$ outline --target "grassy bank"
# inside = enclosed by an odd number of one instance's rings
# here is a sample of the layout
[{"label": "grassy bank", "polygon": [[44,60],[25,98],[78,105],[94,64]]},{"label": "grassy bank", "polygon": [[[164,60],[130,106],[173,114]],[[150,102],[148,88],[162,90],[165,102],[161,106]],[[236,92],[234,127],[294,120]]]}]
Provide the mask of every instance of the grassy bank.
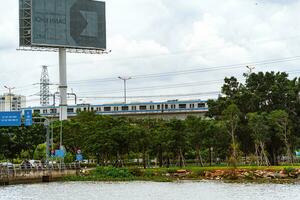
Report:
[{"label": "grassy bank", "polygon": [[187,167],[183,169],[174,167],[172,168],[154,168],[144,169],[131,167],[131,168],[98,167],[93,170],[82,170],[82,173],[78,176],[73,176],[65,177],[63,181],[147,181],[168,182],[182,180],[217,180],[239,182],[259,182],[292,183],[300,181],[300,167],[294,166],[274,166],[268,167],[246,166],[236,168],[226,167]]}]

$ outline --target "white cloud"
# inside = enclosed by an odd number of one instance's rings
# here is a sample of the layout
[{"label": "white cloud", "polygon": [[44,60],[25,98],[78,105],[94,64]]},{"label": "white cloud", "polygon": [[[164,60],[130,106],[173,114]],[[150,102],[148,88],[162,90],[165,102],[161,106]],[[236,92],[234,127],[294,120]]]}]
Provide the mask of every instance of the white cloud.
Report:
[{"label": "white cloud", "polygon": [[[120,75],[129,75],[150,74],[177,71],[212,66],[216,66],[279,58],[299,55],[300,29],[300,22],[298,18],[300,7],[300,1],[296,0],[281,1],[277,0],[268,1],[264,0],[227,0],[223,1],[215,0],[200,1],[196,0],[121,0],[107,0],[107,25],[108,47],[112,52],[107,55],[94,55],[68,54],[68,80],[115,78],[115,81],[101,81],[70,85],[76,92],[86,95],[103,95],[107,96],[122,95],[122,84],[116,77]],[[0,92],[3,92],[2,85],[9,84],[18,87],[39,81],[41,65],[50,65],[49,71],[52,82],[57,82],[58,76],[58,53],[20,52],[15,50],[18,44],[18,1],[6,1],[5,6],[0,7],[0,70]],[[149,79],[133,79],[128,82],[128,89],[129,95],[152,95],[214,91],[219,90],[221,83],[188,87],[169,88],[165,90],[143,90],[130,92],[130,88],[159,86],[221,79],[230,75],[241,76],[247,69],[245,68],[230,70],[222,70],[210,72],[184,74],[176,76],[163,76]],[[297,68],[298,61],[257,66],[257,70],[280,69],[289,71]],[[24,89],[19,89],[18,92],[28,95],[38,92],[38,87],[32,88],[28,86]],[[116,93],[100,93],[104,90],[121,90]]]}]

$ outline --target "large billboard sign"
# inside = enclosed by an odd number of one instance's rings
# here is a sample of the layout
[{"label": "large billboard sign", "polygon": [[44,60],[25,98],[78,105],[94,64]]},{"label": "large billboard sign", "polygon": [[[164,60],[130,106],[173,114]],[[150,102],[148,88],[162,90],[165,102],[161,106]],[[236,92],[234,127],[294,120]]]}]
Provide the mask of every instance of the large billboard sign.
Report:
[{"label": "large billboard sign", "polygon": [[10,112],[0,112],[0,127],[18,126],[21,126],[21,111],[14,111]]},{"label": "large billboard sign", "polygon": [[52,47],[57,48],[61,47],[68,48],[91,49],[95,49],[106,50],[106,27],[105,6],[105,2],[90,0],[19,0],[20,10],[20,46],[39,47]]}]

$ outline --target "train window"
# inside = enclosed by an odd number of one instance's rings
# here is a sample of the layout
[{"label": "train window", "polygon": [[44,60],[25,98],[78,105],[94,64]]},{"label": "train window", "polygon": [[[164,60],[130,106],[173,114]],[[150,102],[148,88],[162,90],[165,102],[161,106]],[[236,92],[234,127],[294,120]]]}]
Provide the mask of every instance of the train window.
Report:
[{"label": "train window", "polygon": [[132,110],[137,110],[136,106],[132,106]]},{"label": "train window", "polygon": [[129,109],[129,107],[127,106],[122,106],[122,111],[128,111]]},{"label": "train window", "polygon": [[94,107],[91,107],[91,111],[94,111]]},{"label": "train window", "polygon": [[190,104],[190,108],[194,108],[195,105],[194,104]]},{"label": "train window", "polygon": [[111,111],[111,107],[104,107],[104,111]]},{"label": "train window", "polygon": [[82,109],[85,111],[88,109],[84,108]]},{"label": "train window", "polygon": [[45,108],[43,111],[43,114],[47,114],[47,110]]},{"label": "train window", "polygon": [[119,110],[118,107],[114,107],[114,111],[118,111]]},{"label": "train window", "polygon": [[50,109],[50,113],[53,113],[51,114],[56,113],[57,113],[57,109]]},{"label": "train window", "polygon": [[168,105],[166,103],[165,108],[166,109],[168,109]]},{"label": "train window", "polygon": [[146,110],[147,109],[146,105],[142,105],[138,108],[141,110]]},{"label": "train window", "polygon": [[150,110],[154,110],[154,105],[150,105]]},{"label": "train window", "polygon": [[175,103],[174,105],[173,103],[171,106],[171,109],[175,109],[176,107]]},{"label": "train window", "polygon": [[157,105],[157,110],[160,110],[160,105]]},{"label": "train window", "polygon": [[34,110],[33,112],[37,114],[40,114],[40,110]]},{"label": "train window", "polygon": [[68,108],[67,111],[69,113],[74,113],[74,108]]},{"label": "train window", "polygon": [[179,108],[181,109],[185,109],[186,108],[186,104],[179,104]]},{"label": "train window", "polygon": [[201,108],[205,107],[205,103],[198,103],[198,108]]}]

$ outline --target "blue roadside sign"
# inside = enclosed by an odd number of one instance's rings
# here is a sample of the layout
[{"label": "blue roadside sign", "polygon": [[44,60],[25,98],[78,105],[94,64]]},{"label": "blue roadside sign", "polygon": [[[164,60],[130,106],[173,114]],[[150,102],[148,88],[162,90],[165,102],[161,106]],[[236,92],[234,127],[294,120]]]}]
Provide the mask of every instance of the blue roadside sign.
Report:
[{"label": "blue roadside sign", "polygon": [[76,161],[83,161],[83,157],[82,154],[77,154],[76,157]]},{"label": "blue roadside sign", "polygon": [[25,122],[25,126],[32,126],[33,121],[32,118],[32,110],[25,110],[24,112]]},{"label": "blue roadside sign", "polygon": [[14,111],[10,112],[0,112],[0,127],[17,126],[21,126],[21,111]]},{"label": "blue roadside sign", "polygon": [[65,156],[65,151],[63,150],[55,150],[55,157],[62,158],[66,157]]}]

